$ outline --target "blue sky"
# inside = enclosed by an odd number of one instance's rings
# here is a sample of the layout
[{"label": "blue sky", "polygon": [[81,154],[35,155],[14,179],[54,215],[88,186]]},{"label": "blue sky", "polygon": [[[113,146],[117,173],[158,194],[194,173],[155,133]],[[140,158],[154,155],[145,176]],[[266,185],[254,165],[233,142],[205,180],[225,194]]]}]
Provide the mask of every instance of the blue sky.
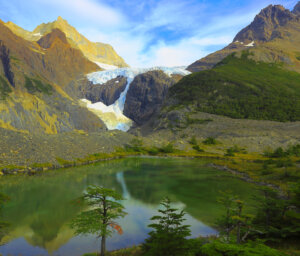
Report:
[{"label": "blue sky", "polygon": [[233,37],[244,27],[249,24],[260,10],[270,4],[281,4],[290,10],[299,0],[250,0],[246,1],[240,0],[112,0],[108,1],[100,0],[0,0],[0,18],[4,21],[11,21],[28,30],[33,30],[39,23],[52,21],[61,16],[88,38],[93,41],[97,41],[111,44],[130,66],[143,67],[163,65],[168,66],[175,66],[188,65],[200,58],[223,47],[232,41]]}]

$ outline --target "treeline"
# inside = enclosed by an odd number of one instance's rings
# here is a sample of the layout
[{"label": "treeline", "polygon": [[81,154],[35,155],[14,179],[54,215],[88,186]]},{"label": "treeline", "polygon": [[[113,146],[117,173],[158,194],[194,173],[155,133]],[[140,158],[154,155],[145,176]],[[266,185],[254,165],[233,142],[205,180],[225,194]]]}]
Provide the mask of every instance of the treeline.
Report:
[{"label": "treeline", "polygon": [[193,104],[197,106],[198,111],[227,116],[234,118],[257,119],[281,121],[295,121],[300,120],[300,74],[283,69],[279,64],[274,64],[259,62],[249,59],[249,52],[243,52],[242,57],[237,57],[233,54],[228,56],[211,70],[197,72],[187,76],[182,79],[170,89],[170,96],[175,97],[179,105]]}]

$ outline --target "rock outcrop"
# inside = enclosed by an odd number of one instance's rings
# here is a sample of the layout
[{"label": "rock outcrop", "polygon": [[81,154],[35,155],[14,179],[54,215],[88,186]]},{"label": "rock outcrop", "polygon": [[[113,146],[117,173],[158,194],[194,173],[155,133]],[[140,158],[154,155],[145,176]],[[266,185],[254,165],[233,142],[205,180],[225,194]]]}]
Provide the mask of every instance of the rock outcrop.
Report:
[{"label": "rock outcrop", "polygon": [[94,84],[88,80],[86,85],[80,88],[81,92],[81,98],[89,99],[92,103],[101,102],[108,106],[112,104],[119,98],[121,93],[125,90],[127,83],[127,79],[124,77],[120,76],[107,82],[103,84]]},{"label": "rock outcrop", "polygon": [[80,106],[76,99],[69,96],[65,89],[67,88],[70,82],[88,73],[99,70],[98,66],[87,59],[80,50],[73,48],[68,42],[64,34],[60,30],[55,30],[41,38],[39,43],[27,41],[16,35],[0,20],[0,113],[0,127],[11,130],[26,133],[43,133],[54,134],[62,132],[78,130],[93,131],[101,131],[106,128],[99,118],[85,108]]},{"label": "rock outcrop", "polygon": [[272,40],[276,38],[281,37],[281,33],[280,29],[288,24],[291,20],[295,19],[295,15],[291,12],[280,5],[270,5],[265,8],[257,15],[252,23],[248,26],[238,33],[234,39],[234,41],[247,42],[256,41],[260,41],[264,42]]},{"label": "rock outcrop", "polygon": [[300,38],[299,39],[300,21],[299,17],[300,11],[300,1],[292,12],[279,5],[270,5],[262,10],[255,18],[251,24],[240,31],[235,37],[232,43],[220,50],[192,63],[187,69],[192,72],[196,72],[213,68],[216,64],[233,52],[240,52],[244,50],[248,50],[251,52],[252,58],[258,61],[273,62],[279,62],[283,63],[288,67],[293,70],[300,72],[298,56],[295,56],[295,53],[299,52]]},{"label": "rock outcrop", "polygon": [[167,94],[169,88],[175,83],[175,79],[171,78],[161,71],[149,71],[149,72],[136,76],[130,86],[129,90],[128,90],[123,113],[128,117],[133,120],[139,125],[143,124],[145,122],[159,110]]}]

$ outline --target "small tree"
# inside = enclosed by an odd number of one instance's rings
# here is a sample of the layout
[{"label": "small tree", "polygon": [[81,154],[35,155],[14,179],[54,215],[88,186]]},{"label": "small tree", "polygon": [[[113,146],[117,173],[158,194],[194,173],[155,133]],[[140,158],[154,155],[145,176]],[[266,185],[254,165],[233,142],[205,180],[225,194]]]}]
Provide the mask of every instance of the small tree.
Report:
[{"label": "small tree", "polygon": [[5,195],[1,193],[0,194],[0,243],[1,245],[1,241],[4,235],[6,235],[8,226],[9,226],[9,223],[6,222],[2,220],[2,211],[4,203],[6,203],[9,199],[10,198]]},{"label": "small tree", "polygon": [[152,216],[151,220],[155,222],[148,226],[155,230],[149,233],[150,237],[146,239],[144,244],[142,245],[143,255],[168,256],[181,256],[188,255],[188,248],[189,243],[186,237],[190,235],[189,225],[182,225],[182,223],[185,219],[184,218],[185,212],[183,211],[177,212],[178,210],[170,206],[171,202],[167,197],[160,203],[164,208],[157,211],[162,214],[160,215]]},{"label": "small tree", "polygon": [[122,196],[113,190],[101,187],[95,186],[90,186],[81,198],[91,209],[81,212],[72,222],[70,226],[76,230],[76,234],[96,234],[100,238],[101,236],[101,251],[100,255],[103,256],[105,255],[106,247],[106,238],[112,235],[113,231],[118,231],[119,234],[122,234],[122,229],[115,220],[126,215],[124,211],[124,207],[119,203],[117,201],[123,200]]},{"label": "small tree", "polygon": [[239,200],[236,196],[232,195],[230,191],[221,192],[223,196],[218,201],[225,206],[226,212],[218,221],[217,223],[221,230],[221,234],[225,235],[226,242],[230,242],[230,236],[232,232],[236,232],[236,243],[238,244],[245,241],[248,236],[251,232],[259,232],[251,228],[251,221],[253,217],[252,215],[246,214],[243,213],[244,203],[243,201]]}]

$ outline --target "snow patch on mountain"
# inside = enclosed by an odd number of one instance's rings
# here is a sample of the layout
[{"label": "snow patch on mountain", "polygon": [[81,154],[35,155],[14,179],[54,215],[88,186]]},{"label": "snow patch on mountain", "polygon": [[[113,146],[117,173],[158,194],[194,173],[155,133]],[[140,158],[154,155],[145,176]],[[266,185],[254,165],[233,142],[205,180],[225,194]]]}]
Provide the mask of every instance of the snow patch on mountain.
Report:
[{"label": "snow patch on mountain", "polygon": [[[132,121],[125,116],[123,114],[124,107],[127,93],[130,87],[131,83],[137,75],[151,71],[160,70],[169,76],[176,74],[182,75],[184,76],[192,73],[186,70],[185,71],[185,67],[153,67],[151,68],[121,68],[110,70],[100,71],[88,74],[87,77],[93,84],[103,84],[117,77],[122,76],[127,78],[127,83],[124,91],[120,95],[120,96],[114,103],[109,106],[107,106],[101,102],[93,103],[95,104],[90,103],[86,104],[89,109],[98,111],[98,115],[104,122],[109,130],[117,129],[125,131],[129,130],[130,126],[132,125]],[[107,113],[111,113],[115,118],[114,123],[108,120],[104,120],[101,116],[100,111],[102,114]],[[83,101],[88,102],[84,98]]]},{"label": "snow patch on mountain", "polygon": [[105,70],[113,70],[118,69],[118,67],[113,65],[106,64],[98,62],[93,62],[96,64],[101,68]]},{"label": "snow patch on mountain", "polygon": [[253,47],[255,42],[253,40],[252,42],[244,46],[249,47]]}]

